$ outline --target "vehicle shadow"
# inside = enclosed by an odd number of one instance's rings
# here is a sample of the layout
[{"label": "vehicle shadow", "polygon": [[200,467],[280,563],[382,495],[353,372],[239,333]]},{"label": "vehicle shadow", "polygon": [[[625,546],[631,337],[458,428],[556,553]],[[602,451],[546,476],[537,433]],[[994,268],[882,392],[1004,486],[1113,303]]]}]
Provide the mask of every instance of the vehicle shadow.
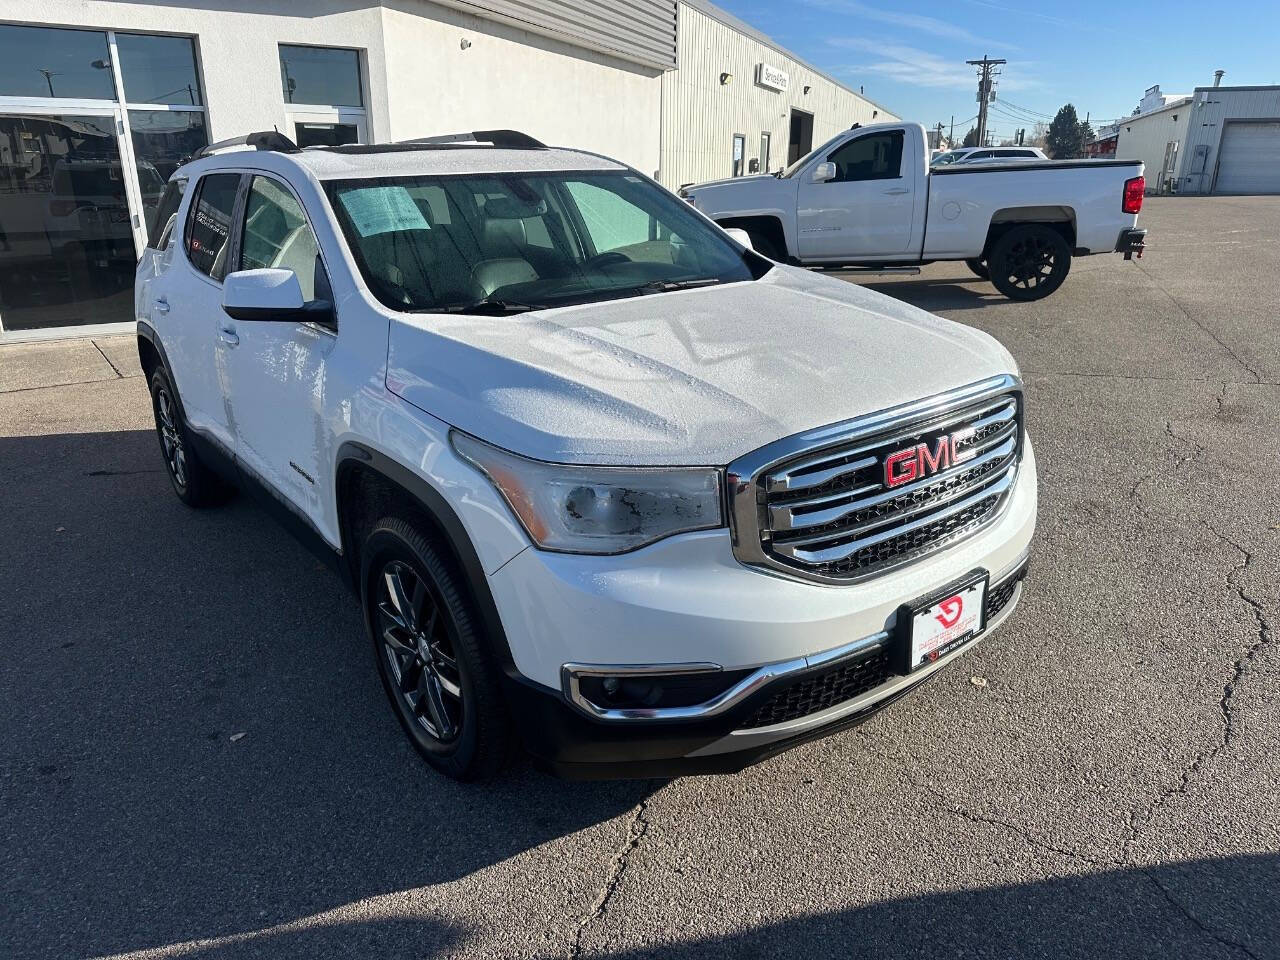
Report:
[{"label": "vehicle shadow", "polygon": [[855,272],[834,273],[833,275],[931,312],[986,308],[995,303],[1010,303],[987,281],[971,276],[960,279],[915,279],[911,280],[862,278]]},{"label": "vehicle shadow", "polygon": [[173,496],[151,431],[0,438],[0,524],[7,548],[0,553],[0,736],[5,744],[0,765],[3,901],[8,956],[80,956],[237,935],[318,915],[358,900],[455,879],[623,814],[656,788],[658,782],[562,783],[519,763],[503,780],[480,786],[455,784],[427,769],[406,742],[383,695],[355,601],[334,576],[245,497],[208,511],[190,511]]}]

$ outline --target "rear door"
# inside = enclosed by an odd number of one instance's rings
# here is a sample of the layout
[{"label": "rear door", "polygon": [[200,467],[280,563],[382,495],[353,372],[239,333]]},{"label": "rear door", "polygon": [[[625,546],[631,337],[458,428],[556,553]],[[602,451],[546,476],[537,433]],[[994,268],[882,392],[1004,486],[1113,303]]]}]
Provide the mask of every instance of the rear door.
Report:
[{"label": "rear door", "polygon": [[[234,432],[236,458],[242,468],[266,484],[320,530],[324,524],[319,484],[326,452],[324,416],[329,359],[336,345],[336,329],[305,321],[236,321],[223,313],[219,346],[229,413]],[[295,192],[282,178],[257,172],[250,177],[233,254],[235,270],[272,268],[292,270],[297,276],[305,299],[333,300],[328,277],[314,231]]]},{"label": "rear door", "polygon": [[[918,175],[923,162],[905,128],[872,131],[846,140],[813,162],[810,169],[801,172],[797,208],[799,258],[803,260],[901,259],[914,248],[916,211],[923,211],[923,202],[917,203]],[[824,161],[835,164],[836,177],[825,182],[813,182],[811,171]]]},{"label": "rear door", "polygon": [[170,255],[150,265],[156,273],[141,287],[147,299],[138,304],[139,316],[147,316],[160,335],[189,427],[216,441],[229,452],[234,448],[217,364],[218,356],[215,347],[222,310],[222,280],[226,272],[232,220],[242,176],[239,172],[206,173],[188,189],[193,192],[184,217],[171,228]]}]

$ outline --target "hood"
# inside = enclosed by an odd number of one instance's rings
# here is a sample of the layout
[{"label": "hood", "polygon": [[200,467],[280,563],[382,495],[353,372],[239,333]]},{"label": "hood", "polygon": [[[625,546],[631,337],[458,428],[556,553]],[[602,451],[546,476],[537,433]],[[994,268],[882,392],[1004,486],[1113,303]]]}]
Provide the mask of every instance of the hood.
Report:
[{"label": "hood", "polygon": [[770,174],[755,174],[721,179],[692,184],[680,188],[686,192],[692,194],[704,189],[728,185],[755,184],[779,179]]},{"label": "hood", "polygon": [[722,465],[782,437],[925,397],[1017,369],[1010,354],[990,336],[849,283],[780,265],[759,280],[498,317],[421,314],[400,314],[390,326],[387,381],[390,390],[423,411],[483,440],[529,457],[558,462],[648,465]]}]

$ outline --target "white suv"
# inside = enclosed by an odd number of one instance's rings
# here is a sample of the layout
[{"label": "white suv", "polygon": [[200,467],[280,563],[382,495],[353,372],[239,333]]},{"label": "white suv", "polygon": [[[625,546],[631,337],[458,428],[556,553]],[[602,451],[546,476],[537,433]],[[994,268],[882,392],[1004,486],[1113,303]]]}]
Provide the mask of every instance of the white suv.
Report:
[{"label": "white suv", "polygon": [[139,342],[168,473],[179,498],[195,507],[217,502],[232,485],[256,491],[346,577],[360,598],[378,669],[402,726],[432,765],[458,779],[492,775],[518,743],[559,774],[621,776],[733,770],[802,741],[851,725],[933,674],[1008,616],[1018,601],[1036,515],[1036,475],[1015,361],[996,340],[857,286],[764,259],[638,171],[593,153],[548,147],[508,130],[397,144],[303,149],[270,132],[209,148],[172,176],[135,284]]}]

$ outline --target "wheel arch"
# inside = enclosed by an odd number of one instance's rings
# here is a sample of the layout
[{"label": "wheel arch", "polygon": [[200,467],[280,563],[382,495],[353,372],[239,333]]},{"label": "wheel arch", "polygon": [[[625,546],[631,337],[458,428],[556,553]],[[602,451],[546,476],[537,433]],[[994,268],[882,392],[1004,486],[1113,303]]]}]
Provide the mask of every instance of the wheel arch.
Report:
[{"label": "wheel arch", "polygon": [[717,218],[715,222],[723,228],[739,228],[751,233],[757,233],[770,239],[776,246],[784,261],[791,257],[782,217],[776,214],[763,213],[749,216],[728,216]]},{"label": "wheel arch", "polygon": [[1077,232],[1077,220],[1074,208],[1063,205],[1049,205],[1000,208],[993,213],[980,259],[985,259],[998,239],[1015,226],[1034,224],[1046,226],[1060,233],[1070,248],[1074,249]]},{"label": "wheel arch", "polygon": [[361,580],[360,531],[388,514],[402,516],[408,521],[425,525],[433,539],[441,545],[461,576],[480,614],[485,639],[505,674],[518,676],[505,631],[483,565],[461,520],[442,494],[425,479],[387,455],[349,440],[339,448],[334,475],[336,506],[343,557],[349,582],[359,594],[364,589]]}]

